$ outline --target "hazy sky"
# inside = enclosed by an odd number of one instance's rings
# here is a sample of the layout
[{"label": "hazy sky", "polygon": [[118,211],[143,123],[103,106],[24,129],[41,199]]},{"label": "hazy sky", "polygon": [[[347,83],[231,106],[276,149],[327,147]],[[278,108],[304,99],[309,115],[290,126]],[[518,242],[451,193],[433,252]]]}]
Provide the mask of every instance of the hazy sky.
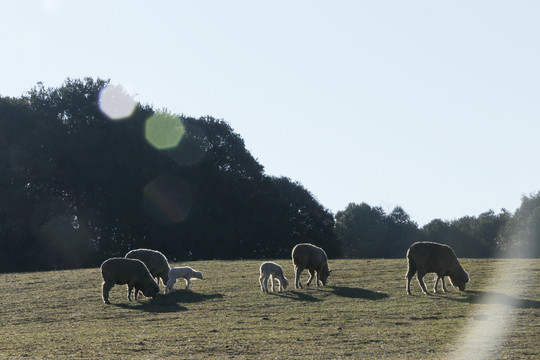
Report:
[{"label": "hazy sky", "polygon": [[261,1],[90,1],[33,0],[0,2],[0,96],[20,96],[42,80],[47,87],[59,87],[66,78],[99,77],[124,86],[139,102],[194,117],[209,115],[226,120],[244,140],[249,151],[265,168],[267,174],[288,177],[303,184],[325,206],[335,213],[353,202],[381,206],[389,213],[398,204],[421,226],[435,218],[447,220],[503,208],[513,212],[520,204],[522,195],[540,191],[539,143],[540,127],[540,2],[534,1]]}]

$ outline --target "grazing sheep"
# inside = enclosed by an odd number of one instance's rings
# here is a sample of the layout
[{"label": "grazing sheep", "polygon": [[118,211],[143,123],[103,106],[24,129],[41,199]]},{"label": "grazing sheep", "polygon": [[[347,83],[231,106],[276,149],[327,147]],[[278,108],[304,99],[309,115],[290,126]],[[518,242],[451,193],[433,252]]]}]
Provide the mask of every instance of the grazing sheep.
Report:
[{"label": "grazing sheep", "polygon": [[302,288],[302,284],[300,282],[300,274],[305,269],[309,269],[310,277],[305,285],[309,286],[316,272],[316,282],[318,287],[322,282],[322,285],[326,285],[327,280],[330,273],[328,266],[328,262],[327,255],[323,249],[314,245],[306,243],[302,243],[295,246],[292,251],[292,259],[295,271],[295,289]]},{"label": "grazing sheep", "polygon": [[423,278],[428,273],[433,272],[437,274],[437,279],[434,286],[434,291],[436,294],[439,280],[442,280],[443,291],[447,291],[444,280],[444,276],[449,276],[452,284],[460,290],[464,292],[466,283],[469,281],[469,275],[461,266],[452,248],[446,245],[432,242],[418,242],[411,245],[407,252],[408,267],[406,291],[411,296],[410,283],[413,276],[417,271],[417,276],[418,282],[424,293],[428,294]]},{"label": "grazing sheep", "polygon": [[184,278],[186,282],[186,289],[189,293],[191,291],[189,287],[191,283],[191,279],[194,278],[203,280],[203,276],[202,272],[194,270],[190,267],[174,267],[169,270],[168,277],[169,279],[166,285],[165,294],[169,291],[172,291],[176,280],[180,278]]},{"label": "grazing sheep", "polygon": [[109,297],[109,292],[115,284],[121,285],[126,284],[128,288],[128,300],[131,301],[131,291],[135,288],[135,299],[137,299],[137,294],[139,290],[147,297],[155,298],[159,292],[159,287],[143,262],[137,259],[115,258],[110,258],[102,263],[101,270],[103,280],[102,287],[102,296],[103,300],[106,304],[110,304]]},{"label": "grazing sheep", "polygon": [[280,292],[287,288],[288,282],[283,273],[282,267],[277,264],[273,262],[264,262],[260,267],[260,275],[259,280],[262,291],[266,291],[268,294],[268,280],[270,277],[272,291],[274,291],[274,279],[279,282],[279,290]]},{"label": "grazing sheep", "polygon": [[160,277],[164,285],[168,282],[168,275],[170,268],[169,264],[166,257],[160,252],[155,250],[147,249],[136,249],[128,252],[125,256],[125,258],[139,259],[145,264],[152,275],[156,280],[159,287],[159,281]]}]

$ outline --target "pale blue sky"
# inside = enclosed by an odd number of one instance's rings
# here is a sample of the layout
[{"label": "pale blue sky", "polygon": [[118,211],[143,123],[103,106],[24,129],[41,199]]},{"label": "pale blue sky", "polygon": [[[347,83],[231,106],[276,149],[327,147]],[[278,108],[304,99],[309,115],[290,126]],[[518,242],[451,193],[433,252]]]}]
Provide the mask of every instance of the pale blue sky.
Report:
[{"label": "pale blue sky", "polygon": [[98,1],[36,0],[0,2],[1,55],[0,60],[0,96],[20,96],[40,81],[57,88],[66,78],[100,77],[127,88],[138,101],[194,117],[209,115],[226,120],[243,138],[248,149],[270,175],[285,176],[302,183],[325,206],[335,213],[353,202],[381,206],[388,212],[398,204],[421,226],[435,218],[447,220],[503,208],[513,211],[519,206],[521,195],[540,190],[539,142],[540,126],[540,3],[536,1],[222,1]]}]

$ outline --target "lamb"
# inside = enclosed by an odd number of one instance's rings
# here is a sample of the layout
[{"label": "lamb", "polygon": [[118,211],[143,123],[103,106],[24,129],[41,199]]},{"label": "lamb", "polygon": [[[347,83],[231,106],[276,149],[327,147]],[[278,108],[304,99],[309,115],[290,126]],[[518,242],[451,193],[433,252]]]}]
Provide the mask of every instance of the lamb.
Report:
[{"label": "lamb", "polygon": [[309,269],[310,277],[305,285],[309,286],[316,272],[316,282],[318,287],[321,284],[325,286],[331,271],[329,269],[327,255],[323,249],[314,245],[307,243],[302,243],[295,246],[292,251],[292,260],[294,265],[295,275],[295,289],[302,288],[302,284],[300,282],[300,274],[305,269]]},{"label": "lamb", "polygon": [[268,294],[268,280],[270,277],[272,291],[274,291],[274,279],[279,282],[279,290],[280,292],[287,288],[288,284],[288,279],[285,278],[283,271],[281,266],[273,262],[264,262],[260,267],[260,275],[259,280],[262,291],[266,291]]},{"label": "lamb", "polygon": [[431,242],[416,242],[410,246],[407,252],[408,267],[406,291],[411,296],[410,283],[413,276],[417,271],[417,276],[418,282],[424,293],[428,294],[423,278],[428,273],[433,272],[437,274],[437,279],[434,286],[434,293],[438,292],[437,288],[440,279],[442,282],[443,291],[447,291],[444,280],[444,276],[449,276],[453,286],[458,288],[461,292],[465,290],[465,286],[469,279],[468,273],[463,269],[451,247],[447,245]]},{"label": "lamb", "polygon": [[203,276],[202,272],[194,270],[190,267],[174,267],[169,270],[168,277],[168,281],[165,290],[165,294],[170,291],[172,291],[176,280],[180,278],[184,278],[186,282],[186,289],[189,293],[191,291],[189,287],[191,283],[191,279],[194,278],[203,280]]},{"label": "lamb", "polygon": [[131,292],[135,288],[135,299],[137,299],[137,294],[139,290],[147,297],[155,298],[159,292],[159,286],[152,276],[143,262],[137,259],[115,258],[110,258],[102,263],[101,270],[103,280],[102,287],[102,297],[105,304],[110,304],[109,297],[109,293],[113,286],[117,284],[120,285],[127,284],[128,290],[128,300],[131,301]]},{"label": "lamb", "polygon": [[169,264],[166,257],[160,252],[155,250],[147,249],[136,249],[128,252],[125,256],[125,258],[139,259],[145,264],[152,275],[156,280],[159,287],[159,279],[161,278],[162,283],[165,285],[168,280],[168,275],[170,268]]}]

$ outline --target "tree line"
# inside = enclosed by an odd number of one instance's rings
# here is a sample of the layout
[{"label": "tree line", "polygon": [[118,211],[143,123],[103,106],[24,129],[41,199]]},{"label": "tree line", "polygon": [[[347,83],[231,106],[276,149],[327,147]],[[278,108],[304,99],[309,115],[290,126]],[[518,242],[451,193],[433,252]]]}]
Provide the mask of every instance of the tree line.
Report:
[{"label": "tree line", "polygon": [[[524,196],[521,208],[514,214],[488,212],[476,218],[465,218],[450,222],[436,220],[420,229],[399,206],[387,215],[380,207],[352,204],[335,215],[319,203],[305,187],[289,178],[266,175],[263,167],[246,149],[242,138],[223,120],[207,117],[195,118],[174,114],[137,103],[131,116],[122,120],[111,120],[100,108],[100,92],[110,84],[107,79],[67,79],[59,88],[47,88],[41,83],[19,98],[0,97],[0,266],[0,271],[28,271],[98,266],[105,258],[124,255],[128,250],[141,247],[159,249],[172,260],[263,258],[289,258],[292,247],[299,242],[310,242],[324,247],[330,257],[403,257],[408,246],[416,240],[431,240],[452,244],[460,256],[484,257],[505,254],[538,244],[537,228],[540,223],[540,195]],[[159,114],[157,122],[177,121],[175,128],[181,128],[177,145],[163,148],[157,147],[147,137],[149,120]],[[169,137],[172,130],[165,127],[160,136]],[[535,252],[528,252],[527,256],[539,256],[537,247]]]},{"label": "tree line", "polygon": [[345,210],[337,213],[335,229],[337,236],[341,243],[344,257],[357,258],[402,258],[410,245],[417,241],[431,241],[450,245],[458,256],[479,258],[496,257],[540,257],[540,193],[523,196],[520,208],[513,214],[504,209],[497,215],[492,209],[477,216],[466,216],[452,221],[435,219],[420,228],[400,206],[387,215],[381,207],[372,207],[367,204],[349,204]]}]

